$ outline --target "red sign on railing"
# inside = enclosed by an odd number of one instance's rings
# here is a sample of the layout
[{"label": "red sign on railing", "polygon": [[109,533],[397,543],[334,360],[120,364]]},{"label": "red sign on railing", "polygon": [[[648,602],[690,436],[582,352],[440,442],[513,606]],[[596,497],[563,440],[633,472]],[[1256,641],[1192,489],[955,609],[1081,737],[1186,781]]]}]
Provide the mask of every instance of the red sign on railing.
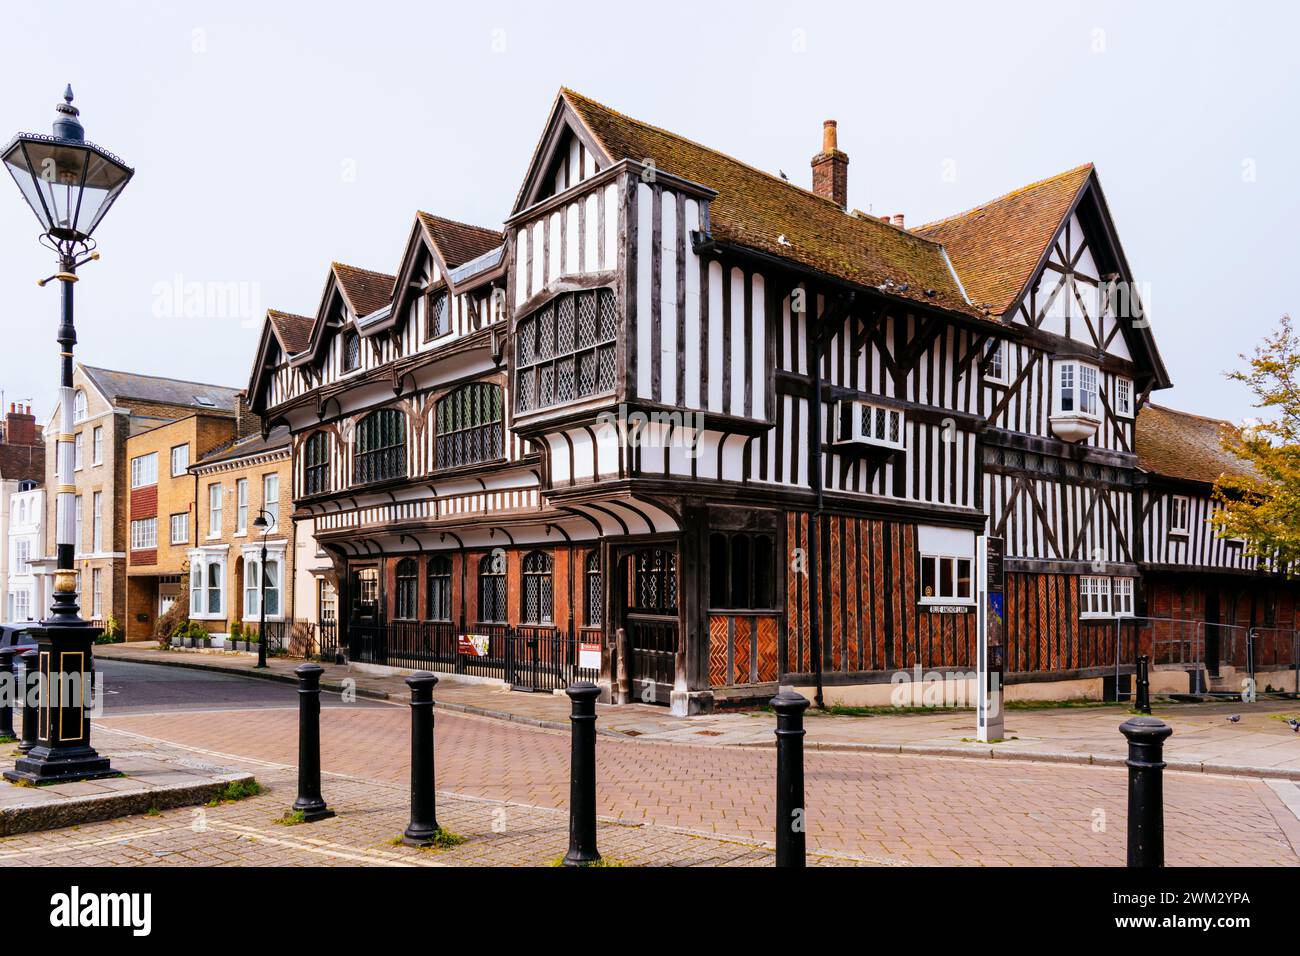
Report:
[{"label": "red sign on railing", "polygon": [[460,654],[478,657],[487,657],[489,647],[489,635],[475,634],[459,634],[458,639],[458,650]]}]

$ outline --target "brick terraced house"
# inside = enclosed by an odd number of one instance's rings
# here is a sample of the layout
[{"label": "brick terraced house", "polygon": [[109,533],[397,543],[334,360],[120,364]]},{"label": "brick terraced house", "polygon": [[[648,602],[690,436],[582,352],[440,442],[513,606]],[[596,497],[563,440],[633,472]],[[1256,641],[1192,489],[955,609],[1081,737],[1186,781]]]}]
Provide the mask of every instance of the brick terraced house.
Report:
[{"label": "brick terraced house", "polygon": [[[394,276],[333,263],[314,315],[269,314],[248,387],[253,410],[292,434],[294,516],[311,521],[331,565],[348,652],[356,660],[464,669],[512,658],[534,664],[514,681],[537,682],[537,663],[598,678],[606,699],[658,700],[682,714],[706,711],[723,701],[769,696],[777,682],[824,687],[828,700],[886,700],[892,676],[909,669],[974,669],[976,535],[1005,538],[1007,665],[1013,693],[1097,696],[1154,638],[1139,616],[1168,601],[1163,575],[1195,568],[1203,580],[1287,590],[1265,572],[1236,567],[1230,545],[1166,559],[1161,492],[1179,486],[1207,499],[1206,471],[1189,483],[1169,461],[1199,454],[1177,442],[1144,465],[1139,420],[1155,413],[1148,396],[1170,384],[1093,166],[1084,165],[919,229],[847,208],[848,159],[828,121],[807,189],[563,89],[550,112],[503,231],[418,212]],[[1286,599],[1270,619],[1294,625],[1294,600]],[[1206,597],[1181,606],[1208,615]]]},{"label": "brick terraced house", "polygon": [[128,438],[126,445],[130,484],[127,565],[127,587],[125,632],[129,641],[151,638],[158,618],[179,598],[188,569],[189,553],[196,544],[198,478],[190,469],[191,464],[215,449],[228,446],[236,437],[237,421],[235,412],[193,414],[155,427]]},{"label": "brick terraced house", "polygon": [[[111,617],[125,626],[127,615],[127,552],[130,545],[129,509],[131,477],[126,443],[130,437],[163,424],[202,413],[235,413],[239,390],[134,373],[109,370],[78,364],[74,370],[74,484],[76,489],[75,560],[83,617],[103,627]],[[46,528],[54,528],[57,484],[54,459],[57,442],[47,442],[45,462]],[[47,431],[60,421],[57,403]],[[53,535],[46,535],[46,549],[53,549]]]}]

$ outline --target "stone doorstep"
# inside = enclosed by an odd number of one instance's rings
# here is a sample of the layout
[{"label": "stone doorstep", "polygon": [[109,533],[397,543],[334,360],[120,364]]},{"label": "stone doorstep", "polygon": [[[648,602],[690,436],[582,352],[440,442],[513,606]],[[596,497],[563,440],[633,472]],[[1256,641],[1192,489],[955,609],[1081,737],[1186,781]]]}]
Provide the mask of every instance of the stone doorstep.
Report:
[{"label": "stone doorstep", "polygon": [[[131,790],[117,790],[85,796],[62,797],[38,803],[0,807],[0,837],[102,821],[145,813],[152,808],[160,810],[205,804],[225,789],[229,783],[252,781],[252,773],[228,772],[217,775],[186,774],[195,782],[175,782],[153,786],[138,786]],[[33,788],[35,793],[46,794],[47,788]],[[121,781],[125,778],[108,778]]]}]

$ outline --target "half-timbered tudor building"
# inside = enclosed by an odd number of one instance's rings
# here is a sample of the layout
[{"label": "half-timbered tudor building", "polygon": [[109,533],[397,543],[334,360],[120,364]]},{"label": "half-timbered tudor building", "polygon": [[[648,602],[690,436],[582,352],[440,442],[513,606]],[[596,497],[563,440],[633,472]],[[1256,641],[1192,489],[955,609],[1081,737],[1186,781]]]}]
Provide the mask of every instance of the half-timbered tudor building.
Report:
[{"label": "half-timbered tudor building", "polygon": [[606,698],[656,700],[693,714],[724,700],[768,693],[778,680],[846,696],[848,688],[885,687],[899,670],[974,667],[976,535],[1006,538],[1008,668],[1011,680],[1099,681],[1116,668],[1115,617],[1141,610],[1144,518],[1134,424],[1151,391],[1169,384],[1092,166],[1084,166],[921,229],[847,208],[848,162],[828,121],[809,190],[563,89],[556,99],[502,232],[417,213],[396,277],[333,264],[315,316],[269,315],[248,390],[256,412],[293,430],[295,507],[332,558],[354,658],[377,657],[375,641],[410,643],[402,622],[444,622],[458,634],[492,633],[495,626],[562,632],[596,655]]}]

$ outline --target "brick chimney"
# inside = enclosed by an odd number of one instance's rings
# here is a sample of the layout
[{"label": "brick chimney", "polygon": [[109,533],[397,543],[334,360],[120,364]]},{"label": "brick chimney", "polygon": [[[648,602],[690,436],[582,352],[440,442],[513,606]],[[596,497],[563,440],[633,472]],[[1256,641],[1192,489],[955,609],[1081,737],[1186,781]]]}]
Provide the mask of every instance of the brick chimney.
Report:
[{"label": "brick chimney", "polygon": [[237,398],[236,409],[236,439],[242,439],[256,434],[260,434],[262,426],[261,418],[252,412],[248,403],[246,391],[241,390]]},{"label": "brick chimney", "polygon": [[835,120],[825,120],[823,128],[823,140],[822,151],[811,160],[813,190],[814,194],[830,199],[843,209],[847,209],[847,169],[849,157],[838,149],[837,140],[837,125]]},{"label": "brick chimney", "polygon": [[31,413],[30,407],[12,403],[5,419],[5,439],[8,444],[15,445],[32,445],[37,444],[37,435],[35,417]]}]

